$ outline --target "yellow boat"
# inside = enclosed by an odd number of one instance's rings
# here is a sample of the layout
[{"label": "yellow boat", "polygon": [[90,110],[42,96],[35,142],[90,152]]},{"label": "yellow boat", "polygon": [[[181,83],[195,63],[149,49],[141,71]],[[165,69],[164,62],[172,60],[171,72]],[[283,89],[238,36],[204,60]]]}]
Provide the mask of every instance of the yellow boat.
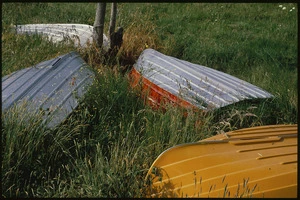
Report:
[{"label": "yellow boat", "polygon": [[260,197],[270,198],[285,197],[297,197],[297,124],[293,125],[275,125],[247,128],[220,134],[204,140],[194,143],[178,145],[167,150],[160,155],[154,162],[150,168],[146,177],[148,185],[147,192],[149,197]]}]

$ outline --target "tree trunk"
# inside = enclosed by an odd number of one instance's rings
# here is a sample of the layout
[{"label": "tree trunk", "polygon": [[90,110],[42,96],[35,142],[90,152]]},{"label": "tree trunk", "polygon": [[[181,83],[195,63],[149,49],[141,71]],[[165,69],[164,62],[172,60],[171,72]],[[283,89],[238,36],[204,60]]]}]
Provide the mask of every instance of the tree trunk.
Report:
[{"label": "tree trunk", "polygon": [[110,45],[111,50],[114,46],[114,41],[112,40],[114,40],[113,36],[112,36],[115,30],[116,21],[117,9],[117,3],[112,3],[111,9],[111,13],[110,24],[109,29]]},{"label": "tree trunk", "polygon": [[95,40],[98,47],[98,48],[102,48],[103,42],[103,33],[104,25],[105,15],[106,7],[106,3],[97,3],[96,15],[94,25],[94,40]]}]

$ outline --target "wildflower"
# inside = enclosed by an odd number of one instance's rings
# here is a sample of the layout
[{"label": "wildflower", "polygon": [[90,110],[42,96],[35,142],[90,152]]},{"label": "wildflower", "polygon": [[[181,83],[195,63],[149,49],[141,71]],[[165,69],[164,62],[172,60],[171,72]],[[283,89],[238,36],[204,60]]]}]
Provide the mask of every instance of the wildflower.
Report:
[{"label": "wildflower", "polygon": [[279,5],[280,8],[284,6],[280,5]]},{"label": "wildflower", "polygon": [[284,10],[287,8],[285,7],[281,8]]}]

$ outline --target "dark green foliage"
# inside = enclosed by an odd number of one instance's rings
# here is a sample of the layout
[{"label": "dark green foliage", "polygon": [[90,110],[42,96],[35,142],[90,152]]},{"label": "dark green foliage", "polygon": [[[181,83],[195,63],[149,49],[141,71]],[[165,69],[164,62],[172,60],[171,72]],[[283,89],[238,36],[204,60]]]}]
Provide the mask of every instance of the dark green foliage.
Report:
[{"label": "dark green foliage", "polygon": [[[23,107],[14,108],[2,115],[2,160],[1,171],[2,197],[143,197],[145,188],[145,176],[152,163],[164,150],[178,144],[195,142],[221,132],[262,125],[297,123],[298,118],[297,39],[297,6],[293,4],[284,4],[285,10],[277,4],[195,3],[126,3],[118,4],[117,26],[124,27],[123,44],[116,58],[105,58],[97,48],[78,49],[67,43],[55,44],[39,36],[17,35],[11,31],[13,24],[40,23],[80,23],[92,25],[95,17],[96,3],[2,3],[2,76],[74,50],[79,52],[86,61],[95,71],[96,77],[93,85],[80,105],[62,124],[53,130],[48,130],[42,126],[40,116],[25,112]],[[247,81],[272,93],[275,97],[271,99],[244,101],[207,113],[188,111],[168,106],[166,110],[152,110],[149,106],[145,106],[138,92],[130,88],[124,64],[132,66],[138,55],[147,45],[164,53],[194,63],[217,69]],[[108,11],[105,22],[108,28],[109,13]],[[106,8],[110,11],[110,3]]]}]

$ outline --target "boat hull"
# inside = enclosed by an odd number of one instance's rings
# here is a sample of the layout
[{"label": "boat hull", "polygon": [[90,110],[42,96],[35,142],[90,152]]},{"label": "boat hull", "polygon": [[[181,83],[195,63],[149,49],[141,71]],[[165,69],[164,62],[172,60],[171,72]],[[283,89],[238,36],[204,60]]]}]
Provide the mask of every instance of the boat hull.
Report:
[{"label": "boat hull", "polygon": [[285,197],[297,197],[297,137],[297,125],[271,125],[237,130],[212,137],[195,143],[179,145],[171,148],[162,153],[153,163],[148,172],[146,179],[149,185],[147,194],[151,197],[260,197],[272,198]]},{"label": "boat hull", "polygon": [[192,108],[196,110],[198,108],[193,105],[185,100],[175,95],[160,87],[153,83],[148,79],[143,77],[135,68],[133,68],[130,73],[131,81],[131,85],[134,89],[139,87],[141,91],[146,104],[150,105],[151,106],[156,109],[160,108],[164,108],[165,104],[170,104],[183,107],[184,108]]},{"label": "boat hull", "polygon": [[271,98],[274,96],[266,91],[256,86],[228,74],[204,66],[198,65],[169,56],[167,56],[152,49],[144,50],[135,64],[130,74],[132,81],[132,87],[135,87],[141,83],[142,91],[148,102],[158,107],[165,101],[177,104],[184,107],[192,107],[204,110],[211,110],[232,104],[247,99],[256,99]]},{"label": "boat hull", "polygon": [[[87,47],[87,44],[93,42],[93,26],[88,25],[84,24],[26,24],[22,25],[16,25],[16,33],[21,34],[41,34],[46,36],[51,40],[54,42],[59,42],[63,41],[67,39],[70,39],[74,41],[75,46]],[[105,36],[107,35],[103,34],[103,46],[105,50],[108,50],[109,46],[109,39]]]},{"label": "boat hull", "polygon": [[36,112],[40,111],[44,112],[44,120],[48,127],[52,128],[61,123],[77,106],[87,91],[89,86],[93,83],[94,77],[94,73],[88,66],[78,53],[72,52],[65,55],[60,56],[50,60],[42,62],[34,66],[17,71],[2,78],[2,112],[6,112],[10,108],[15,105],[23,105],[24,102],[27,102],[28,112]]}]

